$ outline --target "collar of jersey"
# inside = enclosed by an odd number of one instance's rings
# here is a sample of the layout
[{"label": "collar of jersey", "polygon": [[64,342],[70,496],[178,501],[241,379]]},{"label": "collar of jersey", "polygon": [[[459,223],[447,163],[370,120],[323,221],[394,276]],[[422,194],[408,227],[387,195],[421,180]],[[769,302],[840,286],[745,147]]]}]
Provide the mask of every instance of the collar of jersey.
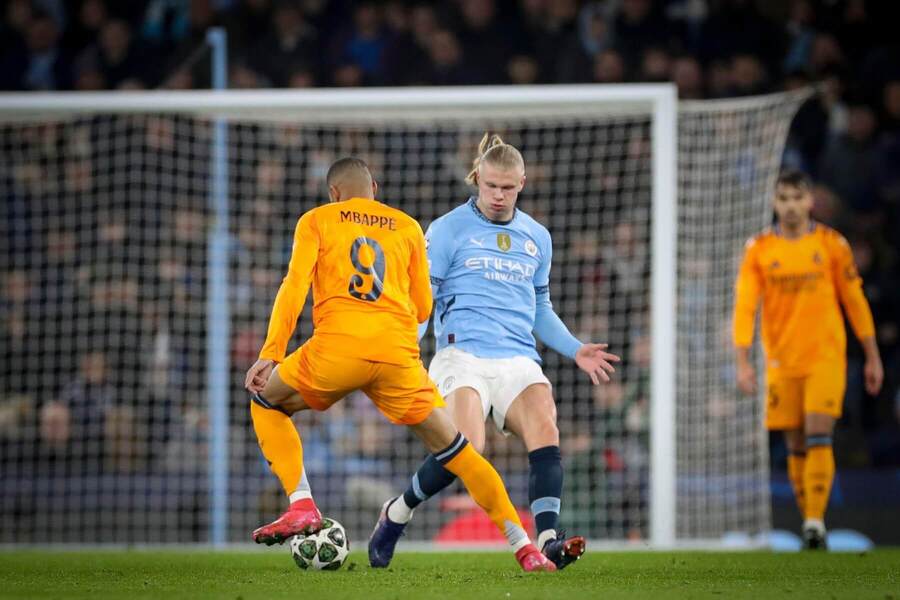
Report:
[{"label": "collar of jersey", "polygon": [[[815,232],[816,228],[816,222],[814,219],[810,219],[808,226],[807,231],[804,235]],[[776,222],[773,228],[774,233],[779,237],[784,237],[782,229],[780,223]]]},{"label": "collar of jersey", "polygon": [[471,196],[468,201],[468,203],[474,213],[482,220],[489,223],[497,225],[509,225],[515,218],[518,212],[518,208],[514,208],[514,214],[509,220],[503,221],[497,221],[489,219],[483,214],[477,206],[475,196]]}]

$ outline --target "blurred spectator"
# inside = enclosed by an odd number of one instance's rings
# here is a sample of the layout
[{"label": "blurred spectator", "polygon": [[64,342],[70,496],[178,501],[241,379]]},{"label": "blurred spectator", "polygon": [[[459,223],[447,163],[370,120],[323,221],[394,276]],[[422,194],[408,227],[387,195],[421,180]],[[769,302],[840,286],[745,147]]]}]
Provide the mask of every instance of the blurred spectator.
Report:
[{"label": "blurred spectator", "polygon": [[674,34],[675,26],[669,22],[658,5],[649,0],[622,0],[613,25],[615,38],[615,46],[630,67],[635,68],[639,66],[643,52],[652,46],[677,44],[677,38]]},{"label": "blurred spectator", "polygon": [[416,4],[410,9],[407,27],[401,30],[395,30],[385,51],[385,82],[390,85],[428,84],[430,80],[431,59],[430,54],[431,38],[438,28],[434,7],[426,4]]},{"label": "blurred spectator", "polygon": [[533,57],[524,55],[516,55],[510,60],[507,66],[507,72],[508,82],[514,84],[533,84],[538,82],[539,72],[539,67],[538,63]]},{"label": "blurred spectator", "polygon": [[706,71],[707,78],[706,83],[706,87],[710,98],[722,98],[730,96],[733,90],[732,79],[732,72],[728,64],[722,60],[714,60],[709,65]]},{"label": "blurred spectator", "polygon": [[100,351],[90,351],[80,357],[77,375],[61,392],[59,400],[50,401],[41,406],[41,437],[50,450],[58,452],[61,458],[69,458],[76,462],[90,460],[96,462],[102,457],[104,450],[104,430],[107,413],[117,405],[115,390],[109,381],[109,367],[106,355]]},{"label": "blurred spectator", "polygon": [[[873,12],[869,8],[879,3],[865,0],[848,0],[836,7],[840,14],[840,19],[836,31],[840,46],[852,61],[858,61],[863,59],[873,43],[879,39],[877,18],[880,16],[877,10]],[[891,3],[880,3],[884,5]]]},{"label": "blurred spectator", "polygon": [[38,13],[25,24],[25,38],[23,46],[5,53],[0,68],[0,89],[47,90],[67,89],[72,85],[71,64],[69,58],[59,45],[60,32],[56,23],[47,15]]},{"label": "blurred spectator", "polygon": [[593,70],[594,76],[593,81],[596,83],[621,83],[625,81],[625,63],[621,55],[615,50],[610,49],[599,53],[596,57]]},{"label": "blurred spectator", "polygon": [[223,24],[227,29],[230,44],[239,56],[243,56],[269,33],[272,15],[272,0],[237,0],[234,7],[223,15],[222,20]]},{"label": "blurred spectator", "polygon": [[308,88],[315,87],[316,83],[315,75],[312,69],[306,65],[298,64],[289,70],[287,85],[292,88]]},{"label": "blurred spectator", "polygon": [[764,66],[756,56],[749,54],[738,54],[733,57],[731,65],[731,76],[730,80],[731,86],[728,96],[745,96],[763,94],[769,91],[768,77]]},{"label": "blurred spectator", "polygon": [[664,82],[672,80],[671,74],[672,62],[671,58],[667,52],[662,48],[656,47],[651,47],[644,51],[641,61],[640,70],[640,80],[648,82]]},{"label": "blurred spectator", "polygon": [[140,34],[143,39],[157,47],[172,48],[189,36],[191,24],[191,0],[149,0],[140,30]]},{"label": "blurred spectator", "polygon": [[596,2],[586,3],[579,13],[579,39],[583,49],[587,55],[592,57],[613,46],[614,41],[613,32],[610,24],[606,7]]},{"label": "blurred spectator", "polygon": [[793,0],[790,4],[790,9],[786,26],[788,38],[788,47],[783,66],[786,72],[792,72],[805,70],[809,62],[809,57],[815,36],[815,15],[811,0]]},{"label": "blurred spectator", "polygon": [[39,292],[26,269],[13,269],[0,274],[0,343],[0,398],[39,391],[39,384],[26,378],[27,366],[35,360],[39,352],[38,341],[32,333],[40,326],[41,318],[36,301]]},{"label": "blurred spectator", "polygon": [[472,81],[470,72],[463,61],[463,52],[457,37],[451,32],[447,30],[438,30],[433,33],[429,47],[429,55],[432,63],[428,79],[429,83],[436,85],[461,85]]},{"label": "blurred spectator", "polygon": [[265,87],[269,87],[265,78],[255,71],[247,64],[243,62],[237,62],[231,66],[228,78],[230,88],[239,89],[249,89]]},{"label": "blurred spectator", "polygon": [[876,197],[872,188],[872,183],[877,157],[874,137],[876,124],[875,116],[871,108],[865,104],[859,103],[849,107],[847,131],[833,136],[825,150],[819,170],[821,179],[836,191],[843,201],[854,211],[869,212],[876,208]]},{"label": "blurred spectator", "polygon": [[532,13],[526,16],[523,26],[527,32],[526,37],[514,44],[518,52],[527,53],[535,57],[539,69],[537,80],[550,83],[564,83],[586,81],[591,58],[585,53],[578,36],[578,3],[573,0],[561,0],[554,2],[548,2],[531,6]]},{"label": "blurred spectator", "polygon": [[105,23],[102,28],[94,50],[98,68],[108,86],[115,87],[124,80],[131,78],[141,79],[147,75],[147,66],[144,62],[145,57],[141,56],[129,25],[124,19],[114,19]]},{"label": "blurred spectator", "polygon": [[363,85],[364,81],[364,71],[356,64],[345,63],[337,66],[332,75],[332,82],[335,87],[359,87]]},{"label": "blurred spectator", "polygon": [[702,67],[696,59],[690,56],[682,56],[675,59],[672,64],[672,80],[676,85],[678,89],[679,98],[683,100],[693,100],[705,98],[704,79]]},{"label": "blurred spectator", "polygon": [[701,59],[705,62],[727,59],[737,54],[751,54],[757,56],[768,70],[776,70],[781,63],[785,54],[785,31],[764,16],[757,8],[757,3],[752,0],[718,0],[710,3],[711,11],[703,26],[699,52]]},{"label": "blurred spectator", "polygon": [[900,79],[887,82],[884,87],[882,93],[882,106],[881,104],[882,115],[881,126],[884,131],[894,134],[900,132]]},{"label": "blurred spectator", "polygon": [[807,63],[807,68],[810,73],[816,77],[821,77],[830,71],[843,69],[846,65],[843,53],[836,39],[831,34],[820,33],[813,39]]},{"label": "blurred spectator", "polygon": [[481,84],[504,82],[503,66],[507,64],[514,49],[513,42],[510,38],[510,29],[504,26],[499,17],[495,0],[460,0],[460,25],[458,36],[461,52],[465,57],[464,61],[468,72],[468,83]]},{"label": "blurred spectator", "polygon": [[303,11],[297,3],[280,0],[273,13],[272,27],[267,35],[260,40],[250,54],[250,63],[254,69],[265,75],[276,87],[284,87],[287,83],[287,68],[299,62],[312,61],[319,50],[318,46],[319,40],[317,33],[304,19]]},{"label": "blurred spectator", "polygon": [[108,7],[105,0],[84,0],[67,29],[63,38],[63,44],[69,51],[78,53],[87,48],[96,41],[103,26],[110,17]]},{"label": "blurred spectator", "polygon": [[[6,56],[11,52],[18,52],[24,47],[28,27],[33,17],[32,5],[30,0],[9,0],[5,5],[4,18],[0,26],[0,56]],[[10,67],[4,64],[4,71]]]},{"label": "blurred spectator", "polygon": [[389,41],[387,33],[382,24],[378,6],[373,2],[364,2],[355,7],[353,14],[353,24],[351,30],[339,37],[335,54],[335,63],[340,65],[337,70],[348,67],[356,67],[359,71],[359,77],[344,75],[342,83],[335,83],[340,86],[349,87],[359,86],[363,81],[372,84],[384,83],[386,71],[385,58]]}]

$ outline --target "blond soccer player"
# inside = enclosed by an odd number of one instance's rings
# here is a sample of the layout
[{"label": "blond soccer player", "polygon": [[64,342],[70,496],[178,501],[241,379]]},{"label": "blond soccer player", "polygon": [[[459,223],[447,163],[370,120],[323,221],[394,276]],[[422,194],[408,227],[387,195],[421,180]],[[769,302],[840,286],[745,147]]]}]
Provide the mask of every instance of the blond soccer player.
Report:
[{"label": "blond soccer player", "polygon": [[[538,548],[560,569],[577,561],[585,551],[585,538],[559,530],[563,475],[556,407],[550,382],[543,372],[535,338],[573,361],[596,384],[608,380],[619,357],[606,351],[607,344],[584,343],[573,336],[554,310],[550,298],[550,272],[553,252],[551,235],[545,227],[516,206],[525,182],[525,163],[520,151],[497,136],[485,133],[466,182],[478,189],[476,195],[433,222],[426,233],[432,289],[435,299],[434,327],[437,350],[428,371],[443,394],[456,424],[479,450],[483,448],[488,418],[504,435],[516,434],[529,453],[529,502],[534,518]],[[369,561],[373,567],[388,567],[397,544],[416,507],[454,482],[454,475],[429,456],[412,477],[404,494],[387,500],[369,541]]]},{"label": "blond soccer player", "polygon": [[841,416],[846,380],[846,337],[841,305],[865,353],[864,379],[867,392],[876,396],[883,382],[883,369],[876,341],[872,316],[847,240],[836,231],[810,219],[813,202],[810,181],[804,174],[794,170],[782,172],[777,181],[773,205],[777,223],[748,241],[736,284],[733,333],[737,356],[737,385],[744,394],[755,394],[758,380],[750,359],[756,309],[762,300],[761,333],[766,363],[766,425],[769,430],[783,431],[789,452],[788,472],[798,506],[803,517],[803,538],[806,549],[826,548],[824,517],[835,472],[832,438],[835,422]]},{"label": "blond soccer player", "polygon": [[[247,373],[244,386],[252,393],[251,416],[261,450],[283,487],[291,505],[279,519],[252,532],[256,543],[280,543],[294,535],[319,530],[322,518],[313,500],[303,464],[301,439],[289,416],[298,411],[310,409],[322,411],[357,389],[364,392],[391,423],[408,425],[446,469],[458,475],[475,501],[484,509],[512,546],[519,564],[526,571],[552,571],[556,568],[529,540],[497,472],[458,431],[447,412],[442,399],[420,361],[417,334],[418,324],[427,320],[433,307],[425,243],[420,225],[408,215],[374,200],[377,187],[365,163],[353,157],[334,162],[327,175],[330,203],[304,213],[297,224],[289,268],[276,297],[265,343],[256,362]],[[314,333],[298,350],[286,356],[287,346],[312,284]]]}]

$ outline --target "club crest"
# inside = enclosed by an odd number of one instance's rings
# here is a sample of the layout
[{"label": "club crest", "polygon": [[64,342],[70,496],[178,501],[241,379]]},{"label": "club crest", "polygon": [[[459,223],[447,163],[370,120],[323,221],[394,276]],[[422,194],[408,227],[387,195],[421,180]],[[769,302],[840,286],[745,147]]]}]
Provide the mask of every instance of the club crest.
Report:
[{"label": "club crest", "polygon": [[524,245],[524,248],[527,254],[533,257],[537,255],[538,249],[535,243],[531,240],[527,240]]}]

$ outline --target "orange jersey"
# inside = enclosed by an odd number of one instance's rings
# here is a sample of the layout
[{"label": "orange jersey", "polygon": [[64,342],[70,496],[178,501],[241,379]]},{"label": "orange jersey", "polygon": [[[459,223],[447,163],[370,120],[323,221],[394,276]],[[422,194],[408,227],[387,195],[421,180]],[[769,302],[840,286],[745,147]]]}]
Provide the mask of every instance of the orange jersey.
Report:
[{"label": "orange jersey", "polygon": [[780,236],[776,228],[767,230],[748,241],[736,284],[736,297],[733,326],[734,343],[738,348],[752,345],[755,315],[761,297],[762,301],[761,330],[768,368],[785,376],[806,376],[821,362],[845,363],[846,337],[844,324],[839,303],[843,305],[857,338],[863,339],[874,335],[873,317],[862,290],[862,281],[857,272],[850,247],[844,237],[829,227],[812,222],[809,232],[797,239],[790,240]]},{"label": "orange jersey", "polygon": [[321,206],[302,214],[295,231],[292,254],[288,270],[276,297],[265,343],[259,357],[282,363],[287,346],[305,302],[310,283],[313,289],[314,306],[313,311],[314,335],[320,345],[333,354],[392,364],[406,364],[419,358],[417,326],[428,318],[433,307],[424,237],[421,227],[415,220],[401,211],[370,199],[353,198]]}]

